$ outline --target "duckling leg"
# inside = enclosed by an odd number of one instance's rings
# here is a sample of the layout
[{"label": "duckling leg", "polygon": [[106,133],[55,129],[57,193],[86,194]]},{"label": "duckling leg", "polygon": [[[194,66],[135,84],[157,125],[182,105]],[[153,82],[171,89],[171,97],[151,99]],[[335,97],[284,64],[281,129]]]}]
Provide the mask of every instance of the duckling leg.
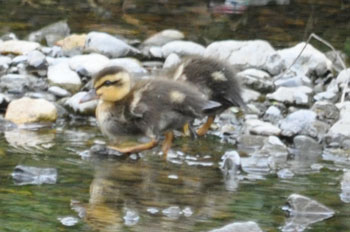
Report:
[{"label": "duckling leg", "polygon": [[164,157],[165,158],[166,158],[168,150],[169,150],[172,144],[172,143],[174,136],[173,132],[171,131],[167,131],[165,135],[165,139],[162,146],[162,150]]},{"label": "duckling leg", "polygon": [[201,126],[197,131],[197,135],[200,136],[202,136],[206,134],[209,129],[211,125],[214,121],[215,120],[215,116],[208,116],[206,123]]},{"label": "duckling leg", "polygon": [[191,134],[190,130],[190,126],[189,123],[186,123],[183,127],[183,132],[184,136],[189,137]]},{"label": "duckling leg", "polygon": [[150,149],[156,146],[158,142],[157,140],[152,138],[153,139],[149,142],[132,146],[126,147],[108,146],[108,148],[113,149],[122,153],[133,153],[142,151]]}]

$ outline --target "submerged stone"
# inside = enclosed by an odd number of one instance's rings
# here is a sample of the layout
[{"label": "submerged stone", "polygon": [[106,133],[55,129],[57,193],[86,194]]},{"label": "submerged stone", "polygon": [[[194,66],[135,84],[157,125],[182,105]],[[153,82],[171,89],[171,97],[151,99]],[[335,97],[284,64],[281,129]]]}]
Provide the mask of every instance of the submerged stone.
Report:
[{"label": "submerged stone", "polygon": [[127,209],[125,214],[123,218],[124,220],[125,225],[130,226],[136,225],[138,222],[140,218],[137,212],[132,210]]},{"label": "submerged stone", "polygon": [[340,198],[343,202],[348,203],[350,203],[350,171],[348,171],[344,173],[341,183],[341,189]]},{"label": "submerged stone", "polygon": [[69,216],[65,216],[67,217],[59,217],[58,219],[61,223],[62,225],[70,227],[76,225],[79,221],[79,219],[75,217]]},{"label": "submerged stone", "polygon": [[209,231],[210,232],[262,232],[261,228],[260,228],[256,222],[250,221],[246,221],[248,222],[235,222],[227,225],[218,229],[214,229]]},{"label": "submerged stone", "polygon": [[32,185],[51,184],[55,184],[57,181],[57,170],[54,168],[41,168],[29,166],[17,165],[14,170],[12,174],[11,174],[14,180],[15,184],[20,185]]}]

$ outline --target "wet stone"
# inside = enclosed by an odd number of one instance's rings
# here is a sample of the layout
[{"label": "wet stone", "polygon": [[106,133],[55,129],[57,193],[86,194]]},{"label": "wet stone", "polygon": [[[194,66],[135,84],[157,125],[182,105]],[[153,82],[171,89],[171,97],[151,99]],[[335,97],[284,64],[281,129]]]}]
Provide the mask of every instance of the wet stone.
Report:
[{"label": "wet stone", "polygon": [[319,143],[312,138],[303,135],[299,135],[293,138],[295,150],[294,149],[294,154],[298,156],[298,157],[303,156],[303,160],[314,160],[321,157],[322,151],[322,144]]},{"label": "wet stone", "polygon": [[266,122],[256,119],[250,119],[245,122],[247,129],[248,132],[252,134],[263,135],[279,135],[281,131],[281,129],[268,122]]},{"label": "wet stone", "polygon": [[193,215],[193,212],[191,208],[190,207],[185,207],[182,211],[182,213],[185,217],[189,217]]},{"label": "wet stone", "polygon": [[96,144],[91,147],[89,153],[90,151],[90,156],[112,156],[119,157],[123,156],[123,153],[121,153],[115,150],[111,149],[110,149],[105,145]]},{"label": "wet stone", "polygon": [[252,221],[247,221],[249,222],[235,222],[227,225],[221,228],[217,229],[210,230],[210,232],[262,232],[261,228],[259,227],[257,223]]},{"label": "wet stone", "polygon": [[281,134],[285,136],[291,137],[297,134],[299,134],[307,132],[308,128],[310,128],[315,121],[316,119],[316,115],[313,111],[309,110],[299,110],[290,114],[284,119],[280,121],[279,125],[282,131]]},{"label": "wet stone", "polygon": [[57,181],[57,170],[54,168],[43,168],[33,167],[29,166],[17,165],[14,170],[12,174],[11,174],[15,184],[20,185],[32,185],[51,184],[55,184]]},{"label": "wet stone", "polygon": [[162,211],[163,215],[164,215],[171,219],[177,219],[181,216],[182,212],[180,208],[181,207],[176,206],[172,206],[163,210]]},{"label": "wet stone", "polygon": [[44,54],[39,51],[35,50],[30,52],[27,55],[27,61],[29,65],[35,68],[38,68],[44,65],[46,61],[46,58]]},{"label": "wet stone", "polygon": [[290,179],[294,177],[294,173],[289,169],[285,168],[286,169],[282,169],[277,172],[277,176],[282,179]]},{"label": "wet stone", "polygon": [[338,120],[340,116],[340,112],[338,108],[333,104],[329,102],[323,101],[318,101],[320,102],[316,102],[312,107],[312,111],[313,111],[317,114],[317,118],[322,121],[325,121],[331,124],[333,124]]},{"label": "wet stone", "polygon": [[290,207],[284,209],[289,212],[290,217],[286,221],[286,222],[282,229],[283,232],[302,231],[306,229],[310,225],[317,222],[322,221],[329,218],[333,216],[335,212],[331,209],[320,203],[314,200],[304,196],[297,194],[293,194],[288,197],[288,203]]},{"label": "wet stone", "polygon": [[80,103],[81,99],[85,96],[86,96],[87,92],[79,92],[77,93],[71,97],[65,102],[65,106],[66,106],[71,109],[76,113],[82,114],[93,115],[94,115],[98,100],[93,100],[88,102]]},{"label": "wet stone", "polygon": [[226,151],[224,155],[221,158],[222,161],[220,165],[220,168],[226,172],[234,173],[235,174],[239,172],[239,169],[241,165],[241,160],[239,155],[238,152],[234,151]]},{"label": "wet stone", "polygon": [[350,139],[350,102],[344,102],[340,107],[340,117],[338,121],[330,128],[326,136],[326,141],[328,144],[332,144],[334,146],[341,146],[345,145],[346,141]]},{"label": "wet stone", "polygon": [[63,225],[69,227],[76,225],[79,221],[79,219],[75,217],[69,216],[65,216],[67,217],[59,217],[58,219],[61,223]]},{"label": "wet stone", "polygon": [[279,108],[275,106],[270,106],[265,112],[263,119],[266,121],[268,121],[275,125],[283,118],[282,114]]},{"label": "wet stone", "polygon": [[147,208],[147,212],[153,215],[158,214],[159,213],[159,209],[151,207],[149,208]]},{"label": "wet stone", "polygon": [[267,157],[269,166],[271,169],[275,170],[282,167],[286,166],[288,155],[289,154],[287,146],[277,137],[275,136],[269,136],[268,138],[261,149],[252,154],[255,156],[260,156]]},{"label": "wet stone", "polygon": [[270,92],[274,90],[274,84],[273,84],[271,76],[267,73],[261,70],[257,69],[247,69],[243,71],[238,73],[237,72],[237,77],[246,85],[255,90],[263,92]]},{"label": "wet stone", "polygon": [[188,55],[203,55],[205,50],[204,46],[200,45],[200,44],[189,41],[176,40],[178,41],[173,41],[168,43],[163,46],[162,47],[162,53],[164,58],[167,58],[170,54],[174,53],[181,56]]},{"label": "wet stone", "polygon": [[350,203],[350,171],[348,171],[344,173],[341,183],[341,189],[340,198],[343,202],[348,203]]},{"label": "wet stone", "polygon": [[137,212],[132,210],[127,209],[123,218],[124,220],[124,224],[128,226],[133,226],[137,224],[140,218]]}]

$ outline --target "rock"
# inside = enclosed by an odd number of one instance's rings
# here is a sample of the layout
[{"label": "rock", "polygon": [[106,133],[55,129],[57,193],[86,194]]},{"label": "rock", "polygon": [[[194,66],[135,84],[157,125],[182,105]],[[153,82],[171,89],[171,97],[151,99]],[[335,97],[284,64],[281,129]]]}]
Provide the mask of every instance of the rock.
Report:
[{"label": "rock", "polygon": [[280,109],[275,106],[270,106],[265,112],[265,113],[263,117],[264,120],[267,121],[271,122],[272,124],[277,125],[279,122],[283,117],[281,113]]},{"label": "rock", "polygon": [[168,43],[163,46],[162,47],[162,53],[164,58],[167,58],[170,54],[174,53],[180,56],[191,55],[203,55],[205,51],[205,50],[204,46],[200,45],[200,44],[189,41],[177,40],[178,41],[173,41]]},{"label": "rock", "polygon": [[340,111],[340,117],[338,121],[330,128],[326,136],[326,141],[328,144],[332,144],[335,146],[340,146],[344,145],[345,142],[350,139],[350,102],[348,101],[346,102],[345,102],[341,105],[339,105]]},{"label": "rock", "polygon": [[322,92],[318,93],[314,96],[314,100],[317,101],[327,101],[332,102],[334,103],[338,101],[339,97],[339,92],[337,92],[333,90],[329,90]]},{"label": "rock", "polygon": [[246,221],[248,222],[235,222],[227,225],[223,227],[218,229],[210,230],[210,232],[262,232],[261,228],[260,228],[256,222],[250,221]]},{"label": "rock", "polygon": [[344,89],[345,86],[349,86],[348,85],[350,81],[350,68],[343,70],[338,74],[338,75],[336,79],[336,82],[339,87],[341,87],[341,89]]},{"label": "rock", "polygon": [[166,59],[163,65],[163,67],[164,69],[174,67],[179,64],[180,64],[181,60],[181,59],[177,54],[173,53],[169,55]]},{"label": "rock", "polygon": [[108,65],[110,61],[106,56],[98,54],[94,54],[82,55],[78,55],[71,58],[70,57],[69,64],[70,68],[78,73],[85,73],[89,76],[93,76],[102,69]]},{"label": "rock", "polygon": [[306,85],[307,86],[311,86],[312,84],[310,78],[305,75],[298,70],[296,71],[294,71],[290,70],[286,72],[281,74],[281,75],[275,77],[275,79],[276,79],[274,83],[276,87],[298,87]]},{"label": "rock", "polygon": [[265,136],[251,135],[244,134],[240,136],[239,140],[238,149],[249,154],[258,151],[256,150],[260,150],[265,143],[267,138]]},{"label": "rock", "polygon": [[177,206],[172,206],[163,210],[162,211],[163,215],[164,215],[171,219],[178,219],[181,215],[182,214],[181,209]]},{"label": "rock", "polygon": [[147,212],[153,215],[154,215],[159,213],[159,209],[152,207],[148,208],[147,207]]},{"label": "rock", "polygon": [[293,141],[294,145],[294,149],[293,152],[296,157],[296,160],[305,164],[309,165],[313,163],[318,161],[321,157],[323,149],[322,145],[316,141],[314,139],[304,135],[299,135],[295,137],[294,137]]},{"label": "rock", "polygon": [[239,154],[235,151],[227,151],[221,158],[222,162],[220,164],[220,168],[222,171],[224,178],[225,187],[227,191],[235,191],[238,187],[239,181],[237,177],[237,176],[240,171],[241,167],[241,160]]},{"label": "rock", "polygon": [[313,111],[317,114],[317,117],[319,120],[327,122],[332,125],[333,124],[338,120],[340,116],[340,112],[338,108],[333,104],[325,101],[317,101],[319,102],[315,102],[311,109]]},{"label": "rock", "polygon": [[56,45],[60,46],[63,50],[65,52],[70,52],[76,50],[80,52],[81,51],[82,51],[85,45],[87,35],[85,34],[73,34],[68,36],[63,39],[56,42]]},{"label": "rock", "polygon": [[62,62],[57,64],[49,66],[48,69],[48,79],[51,85],[58,86],[68,90],[68,91],[73,92],[77,92],[80,88],[82,84],[81,80],[79,76],[76,72],[71,69],[68,62]]},{"label": "rock", "polygon": [[3,54],[12,54],[21,55],[26,54],[30,52],[39,48],[40,48],[40,44],[35,42],[31,42],[19,40],[10,40],[6,41],[0,42],[0,53]]},{"label": "rock", "polygon": [[32,185],[51,184],[55,184],[57,181],[57,170],[54,168],[43,168],[33,167],[29,166],[17,165],[11,175],[14,180],[15,184],[20,185]]},{"label": "rock", "polygon": [[283,232],[296,231],[303,231],[310,225],[317,222],[322,221],[329,218],[333,216],[335,212],[331,209],[316,201],[304,196],[297,194],[291,194],[288,198],[288,203],[290,207],[285,210],[289,211],[290,217],[286,222],[286,223],[282,229]]},{"label": "rock", "polygon": [[237,77],[247,86],[251,88],[260,92],[270,92],[274,90],[274,85],[269,74],[261,70],[255,69],[247,69],[243,71],[238,73],[237,72]]},{"label": "rock", "polygon": [[33,32],[28,36],[28,40],[30,41],[37,42],[41,43],[43,39],[45,39],[48,46],[53,46],[58,40],[62,39],[70,34],[70,29],[66,21],[64,20],[52,24],[45,27],[35,32]]},{"label": "rock", "polygon": [[46,80],[29,75],[15,74],[9,74],[2,76],[0,79],[0,88],[3,92],[7,91],[9,93],[14,94],[23,95],[24,90],[29,91],[36,91],[45,90],[47,89],[47,85]]},{"label": "rock", "polygon": [[278,127],[271,124],[272,123],[262,121],[257,119],[246,120],[245,124],[249,133],[260,135],[279,135],[281,131]]},{"label": "rock", "polygon": [[284,167],[286,164],[288,157],[289,152],[287,147],[278,137],[274,136],[269,136],[265,142],[262,148],[256,151],[253,155],[254,156],[266,157],[268,161],[269,168],[276,170],[277,168]]},{"label": "rock", "polygon": [[157,46],[151,46],[151,48],[150,46],[148,50],[143,49],[145,50],[142,52],[146,55],[149,55],[156,58],[161,58],[163,57],[162,48],[163,47]]},{"label": "rock", "polygon": [[134,211],[127,209],[127,210],[123,218],[124,220],[125,225],[130,226],[132,226],[137,224],[140,218],[137,212],[135,211]]},{"label": "rock", "polygon": [[54,104],[43,99],[32,99],[25,97],[20,99],[14,100],[10,103],[8,107],[4,118],[17,124],[31,123],[38,122],[52,122],[56,121],[57,117],[57,112],[56,108]]},{"label": "rock", "polygon": [[176,40],[180,40],[184,38],[184,34],[180,31],[172,29],[166,29],[168,30],[164,30],[153,35],[144,41],[141,46],[143,47],[152,46],[162,46],[169,42]]},{"label": "rock", "polygon": [[285,168],[286,169],[282,169],[277,172],[277,176],[282,179],[290,179],[294,177],[294,173],[289,169]]},{"label": "rock", "polygon": [[39,51],[35,50],[30,52],[27,54],[27,61],[29,65],[35,68],[38,68],[44,65],[46,61],[45,58],[46,58],[44,54]]},{"label": "rock", "polygon": [[144,68],[142,66],[139,60],[138,60],[134,58],[119,58],[110,60],[107,66],[115,66],[113,65],[119,66],[123,68],[127,71],[131,73],[138,73],[143,74],[147,73],[147,70]]},{"label": "rock", "polygon": [[67,91],[67,90],[57,86],[52,86],[48,89],[48,93],[49,92],[53,94],[58,97],[67,97],[71,95],[71,93]]},{"label": "rock", "polygon": [[285,103],[286,104],[309,105],[310,101],[310,96],[312,92],[313,92],[311,88],[306,86],[301,86],[299,87],[289,87],[291,88],[283,87],[279,87],[274,93],[268,94],[266,95],[269,100],[273,100]]},{"label": "rock", "polygon": [[341,189],[340,198],[343,202],[348,203],[350,203],[350,171],[348,171],[344,173],[341,183]]},{"label": "rock", "polygon": [[11,65],[12,60],[11,58],[6,56],[1,56],[0,54],[0,75],[4,74],[9,68],[10,63]]},{"label": "rock", "polygon": [[1,93],[0,94],[0,111],[2,111],[6,110],[6,108],[8,105],[10,101],[9,97]]},{"label": "rock", "polygon": [[246,88],[242,88],[242,92],[241,95],[243,99],[244,102],[247,103],[254,101],[256,101],[260,98],[261,94],[258,92],[254,90]]},{"label": "rock", "polygon": [[328,124],[316,120],[316,113],[310,110],[299,110],[290,114],[284,119],[280,121],[279,126],[282,131],[281,132],[282,136],[292,137],[296,135],[307,135],[316,138],[320,141],[322,140],[329,128]]},{"label": "rock", "polygon": [[245,68],[257,68],[268,71],[270,74],[275,75],[281,72],[285,69],[285,64],[281,58],[276,52],[272,46],[266,41],[261,40],[243,41],[228,40],[224,41],[220,41],[211,43],[205,50],[205,56],[208,56],[228,61],[231,65],[237,65],[241,66]]},{"label": "rock", "polygon": [[75,217],[69,216],[65,217],[58,217],[58,219],[61,223],[62,225],[70,227],[76,225],[79,221],[79,219]]},{"label": "rock", "polygon": [[54,102],[56,101],[56,97],[52,94],[45,91],[46,92],[33,92],[29,91],[25,93],[24,96],[27,97],[35,99],[44,99],[50,102]]},{"label": "rock", "polygon": [[321,52],[313,47],[312,45],[308,44],[305,49],[301,54],[300,53],[302,50],[306,43],[302,42],[293,47],[279,50],[277,52],[282,58],[284,60],[287,67],[291,67],[290,66],[298,56],[300,54],[300,57],[296,61],[294,65],[292,66],[292,70],[300,70],[303,74],[308,75],[314,73],[318,76],[322,76],[326,74],[332,67],[332,62]]},{"label": "rock", "polygon": [[80,100],[88,93],[86,92],[79,92],[77,93],[71,97],[65,102],[65,106],[69,107],[71,109],[76,113],[82,114],[93,115],[94,115],[98,100],[95,100],[83,103],[80,103]]},{"label": "rock", "polygon": [[84,50],[87,52],[94,52],[102,54],[109,57],[115,58],[140,53],[137,49],[129,45],[123,41],[114,37],[113,36],[106,33],[100,32],[91,32],[87,34]]}]

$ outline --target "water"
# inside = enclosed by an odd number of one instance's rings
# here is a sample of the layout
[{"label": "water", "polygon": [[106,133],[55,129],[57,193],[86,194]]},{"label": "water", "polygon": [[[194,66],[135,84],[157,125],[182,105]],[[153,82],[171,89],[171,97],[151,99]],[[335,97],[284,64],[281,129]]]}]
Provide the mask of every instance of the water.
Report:
[{"label": "water", "polygon": [[[0,132],[0,231],[189,231],[205,231],[223,226],[232,222],[254,220],[265,231],[279,231],[287,218],[282,208],[290,194],[298,193],[319,201],[336,211],[335,216],[328,220],[314,224],[306,231],[350,231],[350,208],[340,200],[342,169],[348,168],[350,164],[335,165],[333,161],[320,160],[321,170],[295,175],[290,179],[279,179],[275,173],[257,179],[244,173],[237,179],[227,178],[219,168],[220,158],[226,150],[236,148],[230,144],[222,143],[216,136],[208,136],[194,141],[186,138],[177,138],[167,162],[155,150],[142,153],[140,157],[102,157],[89,155],[88,149],[96,142],[105,142],[94,121],[86,118],[57,123],[53,127],[34,131],[20,131]],[[56,1],[22,0],[0,1],[0,34],[15,32],[21,39],[33,31],[61,19],[67,19],[73,32],[87,32],[93,30],[100,30],[140,40],[161,29],[176,28],[185,32],[188,39],[205,44],[215,40],[228,39],[267,39],[276,47],[285,47],[306,39],[309,33],[314,32],[331,42],[337,48],[350,55],[350,18],[348,1],[291,1],[288,5],[245,6],[244,10],[229,14],[221,14],[220,1],[168,1],[164,0],[104,1]],[[57,168],[58,180],[56,184],[31,185],[17,186],[10,175],[18,164],[46,168]],[[315,44],[324,49],[319,43]]]}]

